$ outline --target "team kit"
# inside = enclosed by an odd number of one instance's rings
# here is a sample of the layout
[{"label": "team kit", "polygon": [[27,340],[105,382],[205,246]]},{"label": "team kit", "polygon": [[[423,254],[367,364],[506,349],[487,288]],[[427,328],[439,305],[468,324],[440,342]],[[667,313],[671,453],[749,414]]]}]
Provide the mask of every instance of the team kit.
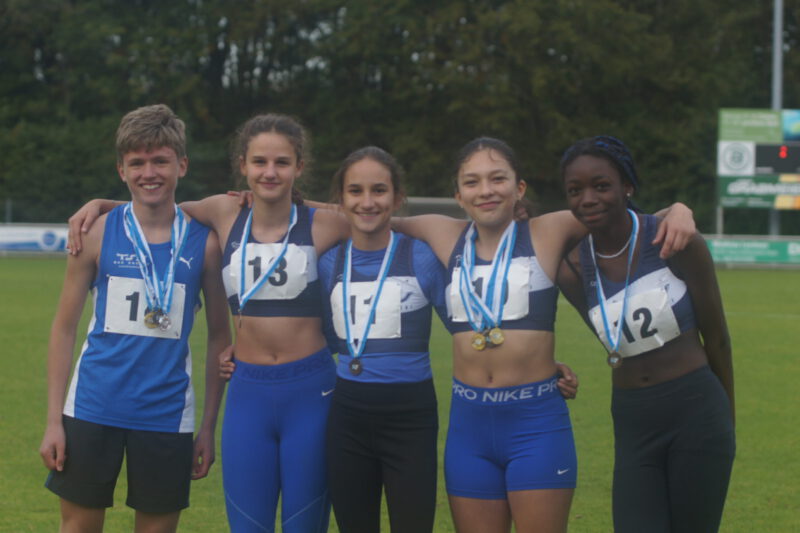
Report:
[{"label": "team kit", "polygon": [[[581,140],[565,152],[561,172],[570,209],[539,216],[518,216],[527,189],[512,149],[501,140],[483,136],[466,144],[458,156],[455,196],[468,218],[394,216],[404,199],[401,167],[387,151],[370,145],[350,153],[332,179],[333,197],[328,205],[301,199],[294,186],[306,170],[308,134],[295,118],[277,114],[255,115],[238,130],[231,161],[250,189],[242,198],[223,194],[176,206],[175,189],[188,170],[184,124],[166,105],[142,107],[124,116],[117,131],[117,171],[130,192],[131,201],[95,200],[80,210],[81,230],[70,244],[64,285],[52,329],[48,360],[48,417],[40,455],[50,471],[45,486],[61,499],[61,531],[101,531],[123,461],[127,464],[128,506],[134,509],[136,531],[177,531],[181,511],[188,507],[191,480],[205,477],[215,458],[215,434],[221,401],[227,387],[221,450],[224,500],[231,532],[275,531],[279,504],[281,532],[324,533],[333,515],[341,533],[379,533],[384,497],[392,533],[433,532],[439,464],[437,403],[430,360],[431,319],[435,311],[452,337],[452,402],[443,462],[446,489],[457,532],[566,531],[579,468],[567,401],[576,395],[578,382],[571,369],[555,360],[553,332],[560,289],[603,346],[612,376],[616,456],[612,505],[615,532],[705,532],[718,530],[735,450],[733,423],[733,375],[721,301],[690,212],[680,203],[654,216],[641,213],[629,200],[640,184],[628,150],[617,138],[602,136]],[[196,424],[189,336],[201,308],[207,325],[203,418]],[[85,342],[70,373],[80,310],[89,294],[94,307]],[[668,456],[697,470],[694,479],[674,479]],[[657,464],[658,474],[643,474],[641,464]],[[665,250],[665,235],[675,235],[675,250]]]}]

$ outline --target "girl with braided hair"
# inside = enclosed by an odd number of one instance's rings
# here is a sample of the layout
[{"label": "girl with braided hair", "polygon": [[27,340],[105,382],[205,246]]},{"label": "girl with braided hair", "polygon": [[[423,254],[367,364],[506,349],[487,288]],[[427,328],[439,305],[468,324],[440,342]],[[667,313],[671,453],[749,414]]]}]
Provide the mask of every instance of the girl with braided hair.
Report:
[{"label": "girl with braided hair", "polygon": [[660,223],[657,218],[639,213],[631,201],[639,181],[630,151],[619,139],[601,135],[577,142],[563,154],[561,172],[569,208],[590,232],[560,265],[558,284],[609,353],[607,360],[612,369],[612,412],[615,436],[615,460],[613,490],[613,519],[616,533],[655,532],[705,533],[718,531],[735,451],[734,430],[734,394],[731,346],[713,263],[702,237],[695,234],[685,248],[666,260],[659,257],[660,247],[651,243]]}]

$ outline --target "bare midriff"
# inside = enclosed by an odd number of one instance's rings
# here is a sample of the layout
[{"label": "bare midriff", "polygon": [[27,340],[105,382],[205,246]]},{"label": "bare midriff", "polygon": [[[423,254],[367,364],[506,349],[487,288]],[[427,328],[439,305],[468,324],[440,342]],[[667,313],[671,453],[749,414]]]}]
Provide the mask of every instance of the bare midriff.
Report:
[{"label": "bare midriff", "polygon": [[637,356],[624,358],[620,367],[615,369],[612,374],[612,382],[615,387],[625,389],[639,388],[670,381],[708,364],[707,356],[700,341],[697,330],[693,329],[683,333],[678,337],[659,348]]},{"label": "bare midriff", "polygon": [[235,358],[247,363],[263,365],[274,365],[288,363],[302,359],[322,349],[326,344],[321,328],[321,319],[313,317],[264,317],[244,316],[240,319],[238,315],[233,317],[236,335],[235,348]]},{"label": "bare midriff", "polygon": [[453,335],[453,375],[460,382],[477,387],[492,388],[508,387],[541,381],[551,377],[557,372],[554,357],[554,332],[537,330],[504,330],[505,341],[499,346],[486,348],[479,351],[472,346],[473,332],[460,332]]}]

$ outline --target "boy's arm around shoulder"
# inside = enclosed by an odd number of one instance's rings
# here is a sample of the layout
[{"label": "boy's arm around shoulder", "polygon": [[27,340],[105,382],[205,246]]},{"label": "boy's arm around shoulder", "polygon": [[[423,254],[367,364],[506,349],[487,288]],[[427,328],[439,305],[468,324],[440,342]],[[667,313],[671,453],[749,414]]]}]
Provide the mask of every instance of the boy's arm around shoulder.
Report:
[{"label": "boy's arm around shoulder", "polygon": [[48,351],[47,368],[47,420],[45,433],[40,448],[40,454],[45,466],[49,469],[63,470],[65,459],[65,439],[62,421],[62,414],[67,384],[71,368],[78,324],[81,318],[86,298],[97,272],[97,266],[101,249],[106,218],[102,216],[89,230],[83,239],[84,249],[80,255],[68,255],[66,271],[58,305],[51,329]]},{"label": "boy's arm around shoulder", "polygon": [[226,296],[222,280],[220,244],[216,234],[212,229],[208,236],[205,252],[202,288],[205,302],[205,313],[207,324],[207,348],[205,370],[205,397],[202,420],[194,445],[192,479],[199,479],[206,476],[215,459],[215,432],[220,404],[224,390],[224,382],[219,375],[218,354],[231,344],[231,336]]}]

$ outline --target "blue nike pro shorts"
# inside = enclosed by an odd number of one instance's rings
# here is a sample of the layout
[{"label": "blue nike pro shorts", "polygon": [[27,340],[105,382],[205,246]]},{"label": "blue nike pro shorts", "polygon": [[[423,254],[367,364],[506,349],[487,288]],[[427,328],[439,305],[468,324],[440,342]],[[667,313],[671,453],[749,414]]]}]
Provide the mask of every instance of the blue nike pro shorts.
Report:
[{"label": "blue nike pro shorts", "polygon": [[480,388],[464,384],[454,379],[450,419],[445,455],[445,476],[448,495],[482,499],[506,499],[509,491],[540,489],[575,488],[577,476],[577,459],[568,408],[557,386],[557,376],[539,382],[504,388]]}]

